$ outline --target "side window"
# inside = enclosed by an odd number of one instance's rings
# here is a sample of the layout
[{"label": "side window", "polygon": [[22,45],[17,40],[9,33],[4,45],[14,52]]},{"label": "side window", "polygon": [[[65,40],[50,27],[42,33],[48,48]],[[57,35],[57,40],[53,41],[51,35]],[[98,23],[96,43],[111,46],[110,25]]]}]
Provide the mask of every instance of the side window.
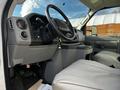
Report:
[{"label": "side window", "polygon": [[119,37],[120,35],[120,7],[115,7],[117,8],[111,8],[98,11],[91,19],[88,23],[86,29],[86,35],[89,36],[106,36],[115,37]]}]

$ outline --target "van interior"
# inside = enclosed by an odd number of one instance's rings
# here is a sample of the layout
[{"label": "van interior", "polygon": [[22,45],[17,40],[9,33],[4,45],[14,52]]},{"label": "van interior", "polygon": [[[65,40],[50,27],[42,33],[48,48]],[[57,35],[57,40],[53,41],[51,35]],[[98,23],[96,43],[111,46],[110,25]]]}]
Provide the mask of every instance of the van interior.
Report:
[{"label": "van interior", "polygon": [[[9,75],[11,90],[27,90],[40,80],[42,84],[46,84],[51,86],[53,90],[120,90],[120,39],[119,34],[120,36],[120,30],[119,23],[110,22],[112,17],[105,17],[108,18],[107,24],[105,23],[96,24],[101,18],[99,12],[101,12],[104,16],[113,14],[112,10],[119,10],[115,12],[117,18],[113,19],[120,21],[120,0],[13,0],[13,1],[9,10],[7,22],[6,27],[7,25],[7,43],[8,61]],[[43,89],[33,89],[36,90],[43,90]],[[94,23],[92,23],[94,17]],[[117,35],[113,33],[117,33]],[[44,89],[47,90],[51,89]]]}]

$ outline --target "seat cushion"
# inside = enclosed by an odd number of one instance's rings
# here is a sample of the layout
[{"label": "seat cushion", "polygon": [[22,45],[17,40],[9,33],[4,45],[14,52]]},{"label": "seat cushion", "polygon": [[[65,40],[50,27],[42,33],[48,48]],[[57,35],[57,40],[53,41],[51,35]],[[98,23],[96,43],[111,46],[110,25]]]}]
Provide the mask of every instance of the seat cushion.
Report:
[{"label": "seat cushion", "polygon": [[82,60],[78,60],[78,61],[74,63],[56,75],[56,76],[53,83],[53,90],[120,90],[120,71],[119,69],[115,69],[99,63],[94,61]]},{"label": "seat cushion", "polygon": [[94,60],[99,62],[108,66],[114,66],[116,68],[120,68],[120,61],[118,59],[120,56],[118,53],[109,51],[102,51],[98,53],[94,56]]}]

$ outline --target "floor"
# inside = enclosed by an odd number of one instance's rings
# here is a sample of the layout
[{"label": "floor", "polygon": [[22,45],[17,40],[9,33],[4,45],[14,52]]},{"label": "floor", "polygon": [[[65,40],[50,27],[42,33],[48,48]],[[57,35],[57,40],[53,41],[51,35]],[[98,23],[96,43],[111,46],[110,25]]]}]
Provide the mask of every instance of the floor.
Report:
[{"label": "floor", "polygon": [[[28,89],[29,90],[38,90],[38,88],[43,87],[41,86],[45,84],[42,84],[42,80],[40,80],[33,85],[33,86]],[[39,88],[39,90],[40,90],[40,89]]]}]

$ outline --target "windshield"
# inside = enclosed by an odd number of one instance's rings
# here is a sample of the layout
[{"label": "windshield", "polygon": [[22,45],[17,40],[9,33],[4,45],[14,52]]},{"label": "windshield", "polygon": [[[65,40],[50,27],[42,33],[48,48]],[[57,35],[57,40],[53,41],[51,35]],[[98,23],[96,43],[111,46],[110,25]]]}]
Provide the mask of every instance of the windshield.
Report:
[{"label": "windshield", "polygon": [[[83,4],[79,1],[81,0],[25,0],[25,2],[21,5],[17,5],[13,13],[13,16],[22,16],[22,17],[30,13],[38,13],[42,15],[45,15],[45,10],[47,5],[49,4],[53,4],[60,8],[65,14],[69,19],[71,22],[73,26],[77,26],[77,23],[81,23],[79,22],[86,16],[88,12],[88,8]],[[61,14],[57,14],[59,13],[53,10],[50,11],[51,16],[55,18],[62,19],[60,15]]]}]

